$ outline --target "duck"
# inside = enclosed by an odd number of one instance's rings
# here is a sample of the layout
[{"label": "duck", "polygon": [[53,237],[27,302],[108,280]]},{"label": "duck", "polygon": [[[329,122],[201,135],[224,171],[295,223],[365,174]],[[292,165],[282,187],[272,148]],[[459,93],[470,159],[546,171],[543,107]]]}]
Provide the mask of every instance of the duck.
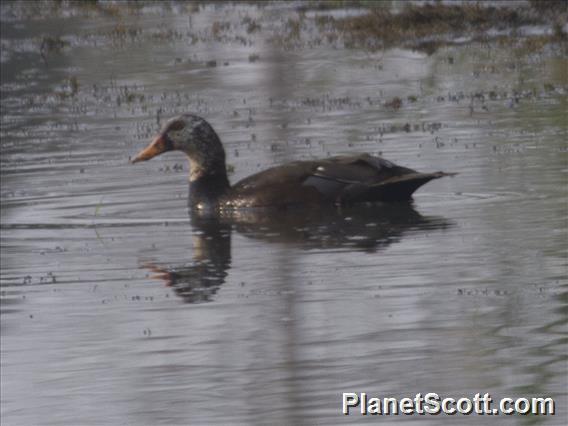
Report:
[{"label": "duck", "polygon": [[188,157],[190,169],[189,178],[189,208],[200,210],[229,210],[266,207],[284,209],[296,206],[331,206],[352,205],[356,203],[407,202],[412,200],[412,194],[421,186],[432,180],[457,174],[445,172],[422,173],[396,164],[381,157],[368,154],[338,155],[323,159],[295,161],[272,167],[249,176],[231,185],[228,178],[225,151],[219,137],[211,125],[203,118],[190,112],[168,120],[150,144],[131,159],[131,163],[144,162],[169,151],[181,151]]}]

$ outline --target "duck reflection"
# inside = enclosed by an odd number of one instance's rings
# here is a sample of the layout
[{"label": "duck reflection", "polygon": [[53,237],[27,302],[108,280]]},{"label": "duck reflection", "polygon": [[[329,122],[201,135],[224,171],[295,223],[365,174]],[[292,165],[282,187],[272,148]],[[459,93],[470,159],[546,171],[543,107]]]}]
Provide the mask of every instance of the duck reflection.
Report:
[{"label": "duck reflection", "polygon": [[422,216],[408,203],[395,204],[360,205],[350,208],[267,210],[252,209],[227,212],[221,215],[201,212],[191,212],[191,224],[195,231],[193,239],[193,261],[191,265],[180,267],[166,267],[149,264],[144,265],[151,271],[187,303],[199,303],[213,301],[216,293],[224,283],[231,265],[231,233],[235,231],[247,237],[272,244],[277,243],[295,246],[299,249],[332,249],[361,250],[369,253],[378,252],[401,240],[405,234],[448,228],[452,224],[443,218]]},{"label": "duck reflection", "polygon": [[144,265],[154,273],[153,278],[158,278],[164,281],[167,286],[173,288],[176,294],[184,299],[188,303],[196,303],[213,301],[213,297],[224,282],[231,264],[231,224],[223,221],[218,217],[205,217],[191,216],[191,224],[194,229],[193,242],[193,261],[191,265],[178,268],[173,266],[166,268],[151,264]]}]

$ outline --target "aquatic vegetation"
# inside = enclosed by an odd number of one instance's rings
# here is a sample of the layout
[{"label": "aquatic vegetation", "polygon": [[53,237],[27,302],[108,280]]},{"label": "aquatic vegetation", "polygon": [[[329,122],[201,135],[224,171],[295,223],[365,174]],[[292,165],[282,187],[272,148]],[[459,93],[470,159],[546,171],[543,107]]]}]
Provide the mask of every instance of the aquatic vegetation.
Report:
[{"label": "aquatic vegetation", "polygon": [[248,34],[250,34],[261,30],[262,28],[260,24],[254,19],[248,16],[246,16],[241,20],[241,25],[246,26],[246,30]]},{"label": "aquatic vegetation", "polygon": [[231,27],[230,22],[222,21],[214,21],[212,24],[211,29],[211,33],[213,37],[217,39],[220,38],[223,33],[227,32],[230,28]]},{"label": "aquatic vegetation", "polygon": [[[406,3],[402,11],[397,13],[385,8],[371,8],[366,14],[338,19],[331,17],[319,18],[319,25],[331,25],[343,34],[348,44],[353,47],[381,48],[399,45],[432,52],[441,46],[449,43],[447,35],[453,40],[459,36],[478,36],[491,29],[501,30],[506,29],[516,29],[524,25],[554,24],[559,17],[552,17],[546,13],[535,13],[535,9],[503,6],[498,7],[468,2],[459,4],[429,3],[421,5]],[[563,34],[561,28],[557,26],[556,35]],[[568,16],[565,10],[563,16]]]},{"label": "aquatic vegetation", "polygon": [[64,40],[60,37],[53,37],[45,36],[42,40],[40,49],[42,53],[59,52],[64,48],[69,46],[70,44],[68,41]]},{"label": "aquatic vegetation", "polygon": [[402,101],[399,97],[395,97],[393,98],[384,104],[385,107],[390,108],[396,110],[400,109],[402,105]]}]

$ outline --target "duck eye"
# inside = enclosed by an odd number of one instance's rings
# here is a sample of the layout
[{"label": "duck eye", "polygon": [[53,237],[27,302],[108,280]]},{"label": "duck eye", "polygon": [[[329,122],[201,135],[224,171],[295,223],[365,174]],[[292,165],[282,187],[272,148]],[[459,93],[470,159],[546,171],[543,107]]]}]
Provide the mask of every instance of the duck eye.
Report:
[{"label": "duck eye", "polygon": [[177,131],[182,130],[185,126],[184,122],[179,120],[172,122],[168,127],[168,131]]}]

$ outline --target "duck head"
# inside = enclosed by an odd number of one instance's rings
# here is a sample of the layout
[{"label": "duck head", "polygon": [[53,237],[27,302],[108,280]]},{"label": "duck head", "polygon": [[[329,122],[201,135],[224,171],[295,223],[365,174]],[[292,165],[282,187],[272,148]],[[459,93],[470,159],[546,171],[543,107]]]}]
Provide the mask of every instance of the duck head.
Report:
[{"label": "duck head", "polygon": [[225,152],[218,136],[208,122],[202,118],[192,114],[184,114],[167,121],[160,132],[148,146],[132,159],[131,163],[146,161],[167,151],[182,151],[187,155],[190,163],[190,181],[194,181],[205,175],[214,174],[221,174],[226,175],[225,158]]}]

